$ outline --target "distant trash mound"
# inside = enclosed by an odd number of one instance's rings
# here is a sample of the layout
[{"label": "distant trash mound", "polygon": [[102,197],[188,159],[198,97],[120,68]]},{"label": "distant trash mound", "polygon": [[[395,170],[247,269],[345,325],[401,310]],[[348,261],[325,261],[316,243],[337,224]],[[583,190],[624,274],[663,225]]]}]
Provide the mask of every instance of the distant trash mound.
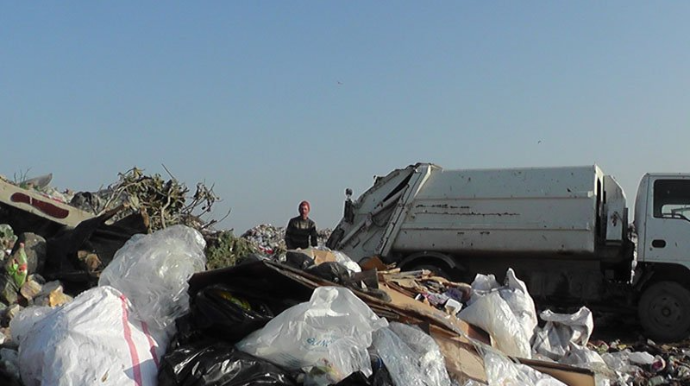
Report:
[{"label": "distant trash mound", "polygon": [[[271,255],[278,252],[287,250],[284,239],[285,233],[285,227],[276,227],[269,224],[260,224],[244,232],[240,237],[250,242],[258,250],[266,254]],[[329,238],[332,231],[331,229],[317,229],[317,241],[319,246],[325,245],[326,240]]]}]

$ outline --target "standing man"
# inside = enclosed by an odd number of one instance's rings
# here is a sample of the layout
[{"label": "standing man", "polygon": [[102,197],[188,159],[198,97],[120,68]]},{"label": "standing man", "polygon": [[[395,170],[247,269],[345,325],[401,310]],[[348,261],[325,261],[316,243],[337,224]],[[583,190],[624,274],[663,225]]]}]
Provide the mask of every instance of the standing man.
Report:
[{"label": "standing man", "polygon": [[299,248],[304,249],[309,248],[311,240],[311,246],[317,246],[317,239],[316,224],[308,216],[310,209],[310,205],[308,201],[303,201],[298,205],[299,216],[290,219],[285,232],[285,241],[287,249],[295,249]]}]

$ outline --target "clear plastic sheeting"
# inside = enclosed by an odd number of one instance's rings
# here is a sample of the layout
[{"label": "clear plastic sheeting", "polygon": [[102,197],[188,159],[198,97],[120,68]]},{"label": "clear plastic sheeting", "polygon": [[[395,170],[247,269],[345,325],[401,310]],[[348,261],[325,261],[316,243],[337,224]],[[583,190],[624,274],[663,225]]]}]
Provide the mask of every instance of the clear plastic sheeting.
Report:
[{"label": "clear plastic sheeting", "polygon": [[9,326],[12,340],[20,344],[24,339],[35,324],[44,318],[49,314],[55,310],[48,306],[33,306],[22,309],[15,317],[11,319]]},{"label": "clear plastic sheeting", "polygon": [[378,355],[381,359],[388,370],[393,381],[396,386],[434,385],[432,383],[428,383],[421,370],[416,362],[417,356],[412,349],[408,346],[389,328],[384,328],[374,332],[374,346]]},{"label": "clear plastic sheeting", "polygon": [[109,286],[101,286],[84,292],[68,304],[51,312],[35,323],[24,337],[19,348],[20,377],[26,386],[63,386],[122,385],[155,386],[159,360],[166,348],[168,337],[162,330],[152,329],[135,317],[136,311],[121,292]]},{"label": "clear plastic sheeting", "polygon": [[628,360],[632,363],[640,365],[650,365],[654,363],[656,359],[654,356],[647,352],[630,352],[629,357],[628,355]]},{"label": "clear plastic sheeting", "polygon": [[[348,289],[340,287],[320,287],[315,289],[310,300],[287,309],[266,324],[262,329],[255,331],[237,343],[237,347],[245,352],[270,361],[291,370],[317,368],[320,372],[331,374],[322,381],[339,381],[356,371],[360,371],[367,376],[373,374],[367,349],[372,343],[372,332],[388,325],[387,321],[378,317],[368,306]],[[319,379],[313,378],[314,383],[319,384]]]},{"label": "clear plastic sheeting", "polygon": [[3,370],[18,379],[20,378],[20,374],[19,367],[20,366],[19,361],[18,352],[14,350],[6,348],[0,348],[0,369],[1,367],[0,374],[2,370]]},{"label": "clear plastic sheeting", "polygon": [[501,296],[498,292],[494,291],[482,296],[478,297],[476,301],[459,313],[458,317],[466,322],[479,327],[483,329],[489,333],[494,341],[497,348],[508,355],[531,359],[531,351],[529,339],[515,314],[512,311],[509,305]]},{"label": "clear plastic sheeting", "polygon": [[418,326],[412,326],[394,322],[390,324],[390,329],[394,331],[418,356],[419,366],[426,377],[436,385],[450,385],[450,378],[446,369],[444,357],[438,345],[433,338],[421,330]]},{"label": "clear plastic sheeting", "polygon": [[444,363],[444,357],[435,341],[418,327],[392,322],[388,328],[383,328],[374,333],[374,348],[390,373],[391,377],[397,386],[415,386],[419,385],[438,386],[450,386],[451,382]]},{"label": "clear plastic sheeting", "polygon": [[304,383],[305,386],[324,386],[333,384],[338,382],[357,371],[368,372],[362,370],[371,369],[371,360],[368,350],[363,350],[360,344],[356,341],[349,337],[345,337],[328,346],[328,354],[321,358],[316,365],[309,368],[305,376]]},{"label": "clear plastic sheeting", "polygon": [[135,235],[116,253],[113,260],[102,272],[99,281],[100,286],[108,285],[118,289],[133,303],[143,321],[162,329],[173,324],[176,318],[185,314],[189,311],[188,280],[194,273],[205,270],[206,258],[204,253],[205,243],[203,236],[195,229],[181,225],[175,225],[148,235]]},{"label": "clear plastic sheeting", "polygon": [[493,351],[489,351],[484,356],[484,362],[489,386],[566,386],[565,384],[550,376],[535,370],[528,366],[512,362],[509,358]]},{"label": "clear plastic sheeting", "polygon": [[628,358],[630,351],[625,349],[624,351],[611,353],[605,353],[601,355],[602,358],[608,367],[613,373],[609,378],[613,379],[616,384],[629,385],[634,378],[634,374],[638,374],[642,372],[641,368],[629,362]]},{"label": "clear plastic sheeting", "polygon": [[[463,386],[487,386],[487,384],[485,383],[474,380],[469,380],[462,385]],[[453,386],[457,385],[454,382]]]},{"label": "clear plastic sheeting", "polygon": [[619,352],[607,353],[602,354],[602,358],[609,367],[611,369],[620,373],[633,374],[643,371],[638,365],[650,364],[654,361],[654,357],[650,354],[646,353],[649,357],[642,355],[637,352],[634,353],[627,349]]},{"label": "clear plastic sheeting", "polygon": [[594,327],[593,319],[591,311],[587,307],[583,307],[575,313],[571,314],[560,314],[554,313],[550,310],[543,311],[540,315],[541,319],[547,322],[543,329],[536,331],[532,340],[532,347],[533,351],[552,359],[558,361],[564,358],[568,353],[572,344],[585,348]]}]

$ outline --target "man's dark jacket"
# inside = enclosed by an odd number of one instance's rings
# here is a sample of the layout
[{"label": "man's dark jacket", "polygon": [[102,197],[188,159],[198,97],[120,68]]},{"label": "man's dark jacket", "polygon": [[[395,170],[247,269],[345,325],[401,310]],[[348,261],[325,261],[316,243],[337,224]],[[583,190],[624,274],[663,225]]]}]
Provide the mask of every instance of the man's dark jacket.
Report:
[{"label": "man's dark jacket", "polygon": [[311,246],[317,246],[317,239],[316,224],[309,218],[303,220],[300,215],[289,220],[289,222],[286,229],[285,238],[286,245],[288,249],[295,249],[300,248],[304,249],[309,247],[311,239]]}]

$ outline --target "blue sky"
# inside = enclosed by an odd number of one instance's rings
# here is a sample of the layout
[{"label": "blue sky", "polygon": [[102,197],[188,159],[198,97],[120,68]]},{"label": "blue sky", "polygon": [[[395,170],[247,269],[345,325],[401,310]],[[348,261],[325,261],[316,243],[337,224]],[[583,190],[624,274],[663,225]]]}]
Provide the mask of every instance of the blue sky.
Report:
[{"label": "blue sky", "polygon": [[334,227],[341,216],[345,187],[353,188],[357,197],[372,184],[372,177],[420,161],[433,162],[450,169],[598,164],[605,172],[614,175],[632,200],[642,174],[655,171],[689,172],[690,134],[690,2],[588,1],[576,2],[362,1],[253,1],[177,2],[123,1],[119,2],[5,2],[0,5],[0,175],[54,173],[53,187],[92,191],[117,180],[117,174],[135,166],[167,176],[162,164],[190,188],[203,181],[224,199],[213,211],[218,219],[230,208],[231,215],[218,228],[241,232],[257,224],[285,225],[303,198],[312,202],[312,217],[320,227]]}]

